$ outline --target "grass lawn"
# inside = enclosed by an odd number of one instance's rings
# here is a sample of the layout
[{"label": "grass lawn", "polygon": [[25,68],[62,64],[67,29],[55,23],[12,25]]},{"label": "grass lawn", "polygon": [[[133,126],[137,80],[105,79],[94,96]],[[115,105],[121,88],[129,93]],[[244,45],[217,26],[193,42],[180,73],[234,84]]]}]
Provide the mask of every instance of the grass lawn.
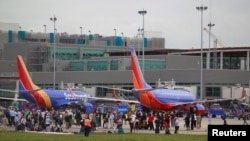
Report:
[{"label": "grass lawn", "polygon": [[155,134],[147,134],[135,133],[115,134],[93,133],[88,137],[86,137],[82,134],[74,134],[70,135],[60,134],[58,135],[54,134],[34,133],[21,132],[7,131],[0,131],[0,140],[3,141],[167,141],[165,140],[172,141],[207,141],[207,135],[195,135],[179,134],[175,135]]}]

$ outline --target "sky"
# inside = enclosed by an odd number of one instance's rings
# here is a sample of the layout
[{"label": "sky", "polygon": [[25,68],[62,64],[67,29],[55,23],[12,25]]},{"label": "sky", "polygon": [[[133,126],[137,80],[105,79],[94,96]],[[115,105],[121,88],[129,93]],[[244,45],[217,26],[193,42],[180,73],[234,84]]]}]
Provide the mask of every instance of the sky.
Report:
[{"label": "sky", "polygon": [[[209,48],[209,34],[203,28],[209,29],[208,25],[210,22],[216,26],[211,27],[210,46],[211,48],[215,47],[214,40],[217,39],[217,47],[241,47],[250,46],[250,0],[0,0],[0,22],[5,23],[18,23],[24,31],[45,32],[44,24],[47,32],[53,32],[54,23],[49,19],[55,16],[57,19],[55,23],[57,31],[61,33],[66,32],[69,34],[81,34],[81,26],[83,34],[89,34],[89,30],[93,34],[99,34],[105,36],[114,36],[116,31],[116,36],[121,36],[122,31],[124,37],[136,37],[139,28],[143,28],[143,22],[145,32],[159,33],[160,37],[165,38],[165,48],[187,49],[196,48],[201,48],[201,37],[203,37],[202,48]],[[202,12],[195,8],[202,5],[207,7],[208,9]],[[145,9],[148,12],[143,16],[137,12]]]}]

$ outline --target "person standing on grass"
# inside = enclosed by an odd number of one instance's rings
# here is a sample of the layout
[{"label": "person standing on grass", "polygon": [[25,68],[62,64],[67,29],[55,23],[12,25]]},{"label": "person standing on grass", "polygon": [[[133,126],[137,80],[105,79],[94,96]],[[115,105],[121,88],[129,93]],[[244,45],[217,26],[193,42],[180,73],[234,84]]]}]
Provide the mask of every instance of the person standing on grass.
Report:
[{"label": "person standing on grass", "polygon": [[171,134],[170,131],[169,127],[170,129],[169,123],[169,119],[166,115],[163,121],[163,125],[165,129],[165,134]]},{"label": "person standing on grass", "polygon": [[129,118],[130,120],[129,119],[130,130],[131,134],[133,130],[135,126],[135,124],[136,117],[135,113],[132,113]]},{"label": "person standing on grass", "polygon": [[175,132],[173,133],[178,134],[179,128],[179,120],[178,116],[175,116],[174,118]]},{"label": "person standing on grass", "polygon": [[70,126],[70,122],[71,122],[69,113],[66,111],[66,114],[64,118],[66,125],[66,132],[69,132]]},{"label": "person standing on grass", "polygon": [[[45,122],[44,120],[45,123],[45,127],[46,125],[45,129],[48,133],[50,130],[51,119],[51,115],[49,111],[46,111],[45,115],[44,119],[45,117]],[[26,119],[26,121],[27,121],[27,120]]]},{"label": "person standing on grass", "polygon": [[201,114],[198,114],[196,118],[197,122],[196,120],[196,128],[199,129],[201,128],[201,121],[202,119]]},{"label": "person standing on grass", "polygon": [[154,130],[154,124],[153,123],[154,119],[154,115],[151,113],[150,113],[147,118],[148,120],[148,126],[147,130],[149,127],[149,130]]},{"label": "person standing on grass", "polygon": [[91,129],[91,121],[87,115],[84,121],[84,127],[85,131],[84,134],[87,138],[88,137]]},{"label": "person standing on grass", "polygon": [[103,124],[104,132],[107,133],[108,133],[108,117],[105,116],[103,120]]},{"label": "person standing on grass", "polygon": [[155,122],[155,133],[160,133],[160,123],[161,125],[160,117],[158,116],[156,116],[156,118],[154,122]]},{"label": "person standing on grass", "polygon": [[85,127],[84,123],[84,119],[83,119],[81,120],[80,121],[80,126],[81,126],[80,130],[80,134],[83,133],[85,133],[85,131],[84,127],[85,129],[84,125]]},{"label": "person standing on grass", "polygon": [[190,113],[188,111],[185,117],[185,125],[187,130],[191,129],[190,128]]}]

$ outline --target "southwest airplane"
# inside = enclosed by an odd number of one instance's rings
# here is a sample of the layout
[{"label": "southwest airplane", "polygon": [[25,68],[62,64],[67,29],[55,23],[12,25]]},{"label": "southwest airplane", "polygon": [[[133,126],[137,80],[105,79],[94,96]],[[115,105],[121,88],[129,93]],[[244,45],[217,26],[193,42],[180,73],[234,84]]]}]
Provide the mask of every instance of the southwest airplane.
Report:
[{"label": "southwest airplane", "polygon": [[[201,114],[205,112],[204,104],[208,102],[215,102],[227,100],[233,100],[231,99],[219,99],[204,101],[197,101],[193,93],[183,90],[179,90],[167,89],[163,87],[153,88],[144,80],[141,69],[139,65],[138,59],[134,48],[131,48],[131,64],[132,70],[133,90],[127,90],[116,88],[112,88],[100,86],[97,87],[100,87],[119,90],[123,91],[132,92],[137,100],[128,100],[113,98],[105,98],[93,97],[89,94],[81,91],[74,91],[69,88],[68,90],[64,90],[42,89],[34,84],[29,74],[22,58],[19,54],[17,57],[17,63],[20,82],[19,87],[19,92],[20,96],[31,103],[36,104],[42,107],[58,107],[69,104],[83,102],[84,106],[88,106],[93,105],[89,102],[96,100],[106,100],[110,101],[119,102],[138,103],[148,108],[156,111],[161,110],[169,111],[181,108],[184,110],[191,110]],[[11,90],[6,90],[0,89],[4,91],[9,91]],[[243,94],[241,98],[245,98]],[[5,97],[1,99],[6,99]]]},{"label": "southwest airplane", "polygon": [[[20,96],[25,99],[16,99],[14,98],[13,100],[23,101],[25,100],[38,106],[47,108],[54,107],[59,107],[63,105],[71,104],[73,103],[84,102],[84,106],[88,106],[91,103],[87,102],[87,98],[91,97],[90,94],[80,91],[72,91],[71,89],[65,90],[42,89],[35,85],[32,80],[24,63],[23,59],[19,54],[17,57],[17,64],[19,76],[19,90],[18,92]],[[1,89],[3,91],[7,91],[11,92],[11,90],[7,90]],[[11,100],[13,98],[0,98],[3,99],[9,99]]]},{"label": "southwest airplane", "polygon": [[[229,99],[219,99],[203,101],[197,101],[195,95],[187,91],[183,90],[168,89],[163,87],[156,88],[152,88],[144,79],[138,60],[136,53],[134,48],[131,48],[131,61],[132,73],[133,87],[132,92],[137,100],[139,101],[140,104],[152,110],[157,111],[162,110],[167,111],[176,110],[174,109],[191,110],[189,111],[194,112],[197,114],[202,114],[205,112],[205,108],[203,104],[205,104],[208,102],[215,102],[227,100],[231,100]],[[131,90],[127,90],[116,88],[111,88],[122,91],[131,92]],[[135,101],[134,101],[129,101],[132,103],[139,103]],[[107,88],[109,87],[98,86],[103,88]]]},{"label": "southwest airplane", "polygon": [[38,106],[48,108],[54,107],[55,108],[60,107],[64,105],[75,104],[83,104],[84,108],[88,107],[91,108],[93,107],[92,102],[95,100],[113,100],[115,99],[93,97],[88,93],[80,91],[72,90],[68,85],[68,89],[66,90],[43,89],[42,89],[35,84],[33,82],[29,74],[26,66],[24,62],[22,57],[19,55],[17,57],[17,64],[19,76],[19,91],[5,90],[7,89],[0,89],[2,91],[18,93],[24,99],[17,99],[17,97],[15,94],[15,98],[10,98],[0,97],[0,99],[14,100],[19,101],[27,101]]}]

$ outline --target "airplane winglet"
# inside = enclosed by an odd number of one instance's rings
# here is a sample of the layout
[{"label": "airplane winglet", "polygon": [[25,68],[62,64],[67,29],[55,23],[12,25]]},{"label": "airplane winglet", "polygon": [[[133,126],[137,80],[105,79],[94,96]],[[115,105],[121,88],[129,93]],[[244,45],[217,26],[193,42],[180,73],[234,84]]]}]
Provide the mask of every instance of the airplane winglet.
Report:
[{"label": "airplane winglet", "polygon": [[242,88],[242,93],[240,99],[244,100],[245,98],[246,100],[246,95],[245,90],[243,85]]},{"label": "airplane winglet", "polygon": [[116,97],[116,90],[114,88],[116,87],[113,85],[112,93],[112,97]]},{"label": "airplane winglet", "polygon": [[73,93],[72,89],[69,85],[68,83],[67,85],[68,91],[70,92],[71,96],[75,96],[74,91]]}]

